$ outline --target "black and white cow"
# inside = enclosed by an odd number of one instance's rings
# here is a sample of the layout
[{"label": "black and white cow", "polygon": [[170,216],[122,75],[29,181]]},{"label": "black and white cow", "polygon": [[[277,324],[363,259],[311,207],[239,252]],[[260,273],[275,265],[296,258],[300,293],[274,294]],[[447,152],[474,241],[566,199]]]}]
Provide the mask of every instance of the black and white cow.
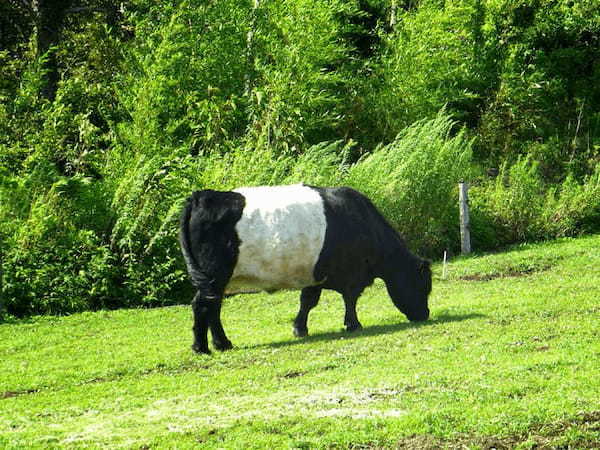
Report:
[{"label": "black and white cow", "polygon": [[194,343],[192,347],[196,352],[209,353],[206,331],[210,328],[215,348],[224,350],[233,348],[223,329],[220,316],[222,298],[227,294],[285,289],[301,289],[300,308],[293,325],[294,334],[299,337],[308,335],[307,318],[310,310],[317,305],[322,289],[332,289],[342,294],[346,307],[344,324],[349,332],[361,328],[356,312],[356,301],[363,291],[377,277],[384,280],[393,303],[412,321],[421,321],[429,318],[428,297],[431,290],[431,272],[429,262],[411,254],[400,235],[388,224],[368,198],[351,188],[322,188],[300,185],[242,188],[226,192],[207,190],[194,192],[184,208],[181,221],[180,242],[190,278],[197,292],[192,302],[194,317]]}]

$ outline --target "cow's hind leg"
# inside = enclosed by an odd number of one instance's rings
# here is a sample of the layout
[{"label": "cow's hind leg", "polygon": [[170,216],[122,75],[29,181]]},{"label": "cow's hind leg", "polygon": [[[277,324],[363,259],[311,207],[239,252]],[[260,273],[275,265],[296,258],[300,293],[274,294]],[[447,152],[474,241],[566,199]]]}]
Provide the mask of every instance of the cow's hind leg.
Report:
[{"label": "cow's hind leg", "polygon": [[356,308],[357,300],[360,294],[352,293],[346,293],[343,295],[345,306],[345,312],[344,323],[348,332],[352,332],[363,328],[357,317]]},{"label": "cow's hind leg", "polygon": [[223,328],[220,316],[222,301],[223,300],[219,299],[217,300],[213,300],[211,305],[209,323],[213,344],[216,349],[221,351],[233,348],[232,344],[227,337]]},{"label": "cow's hind leg", "polygon": [[300,309],[294,321],[293,330],[295,337],[303,337],[308,334],[307,323],[308,315],[311,309],[315,307],[318,303],[322,289],[319,287],[309,287],[302,289],[300,299]]},{"label": "cow's hind leg", "polygon": [[207,335],[211,310],[211,300],[207,300],[201,297],[200,292],[198,292],[192,301],[192,307],[194,319],[193,331],[194,335],[194,341],[192,348],[195,352],[209,354]]}]

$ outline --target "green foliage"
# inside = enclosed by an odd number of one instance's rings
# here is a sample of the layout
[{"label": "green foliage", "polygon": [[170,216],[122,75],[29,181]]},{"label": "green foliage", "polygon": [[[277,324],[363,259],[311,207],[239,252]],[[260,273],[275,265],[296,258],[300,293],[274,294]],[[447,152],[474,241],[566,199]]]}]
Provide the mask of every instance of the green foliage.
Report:
[{"label": "green foliage", "polygon": [[[492,211],[499,225],[509,233],[508,242],[516,242],[533,238],[537,232],[535,224],[543,209],[544,189],[545,187],[538,172],[538,164],[529,158],[521,158],[512,167],[505,163],[501,168],[498,176],[493,184],[493,188],[486,192],[483,198],[489,211]],[[474,196],[475,206],[478,199]]]},{"label": "green foliage", "polygon": [[600,56],[600,48],[597,44],[600,37],[599,6],[597,2],[585,1],[530,2],[520,1],[496,0],[486,2],[488,18],[485,27],[485,38],[498,44],[498,56],[502,62],[498,67],[498,88],[483,114],[479,131],[481,138],[480,152],[498,164],[508,156],[528,152],[533,142],[549,143],[559,151],[543,157],[547,169],[553,167],[552,180],[563,178],[566,171],[573,170],[578,177],[593,172],[598,156],[597,141],[600,129],[597,112],[599,107],[598,87],[600,80],[600,72],[596,63]]},{"label": "green foliage", "polygon": [[[600,199],[600,164],[595,172],[581,183],[577,182],[573,176],[568,176],[561,185],[550,185],[544,182],[541,176],[538,163],[529,157],[520,158],[512,167],[505,162],[496,181],[473,188],[471,196],[475,218],[475,235],[484,248],[489,248],[510,243],[571,236],[594,229],[599,225]],[[485,236],[491,241],[487,242]]]},{"label": "green foliage", "polygon": [[331,186],[344,184],[348,183],[348,175],[349,165],[348,156],[352,150],[353,143],[351,142],[344,146],[340,140],[335,142],[325,142],[311,147],[298,157],[291,157],[287,159],[289,168],[288,173],[285,178],[281,180],[282,184],[297,183],[302,182],[313,185],[320,186]]},{"label": "green foliage", "polygon": [[598,164],[594,173],[585,179],[582,183],[578,183],[573,176],[568,176],[560,186],[551,186],[548,191],[541,219],[543,233],[542,238],[550,238],[570,236],[597,230],[600,225],[600,164]]},{"label": "green foliage", "polygon": [[[77,177],[58,179],[47,193],[36,196],[25,215],[12,217],[12,232],[8,239],[8,251],[4,254],[5,276],[4,294],[7,299],[5,306],[8,312],[19,316],[44,313],[55,314],[117,306],[123,304],[118,286],[121,269],[111,251],[99,238],[99,231],[106,225],[93,220],[107,217],[106,211],[102,211],[101,193],[88,179]],[[6,179],[0,192],[6,198],[6,186],[17,192],[25,187],[16,182]],[[9,223],[2,208],[0,218],[1,223]],[[95,229],[85,229],[91,225]]]},{"label": "green foliage", "polygon": [[342,39],[347,28],[339,18],[355,12],[357,8],[355,1],[328,0],[324,2],[315,0],[291,0],[279,2],[267,2],[258,10],[252,52],[254,57],[251,84],[253,91],[249,106],[250,117],[249,132],[259,145],[265,145],[285,152],[291,150],[296,153],[304,146],[336,138],[335,130],[340,128],[349,89],[347,72],[349,49]]},{"label": "green foliage", "polygon": [[434,117],[444,105],[449,105],[449,111],[458,119],[468,121],[477,108],[481,92],[477,91],[477,78],[482,75],[476,70],[479,58],[484,55],[474,53],[476,42],[469,27],[476,12],[470,2],[447,3],[442,9],[437,1],[427,1],[420,4],[418,9],[403,11],[398,18],[399,23],[393,34],[384,35],[385,49],[376,73],[382,79],[379,89],[372,92],[369,102],[376,108],[372,113],[377,114],[377,127],[385,127],[379,132],[386,138],[392,137],[402,129],[417,120]]},{"label": "green foliage", "polygon": [[197,153],[205,147],[211,150],[239,133],[240,126],[239,105],[243,91],[247,22],[247,9],[240,2],[230,1],[201,3],[184,1],[171,5],[152,5],[143,17],[129,17],[136,27],[136,39],[129,49],[126,62],[128,71],[124,72],[120,84],[119,97],[132,120],[119,124],[119,135],[138,153],[145,153],[150,156],[162,151],[171,152],[174,147],[187,146]]},{"label": "green foliage", "polygon": [[[53,101],[40,94],[48,80],[48,55],[36,58],[33,16],[9,24],[0,54],[0,238],[4,244],[6,291],[13,314],[62,313],[89,308],[169,304],[189,300],[188,285],[177,244],[177,222],[182,201],[195,188],[231,189],[237,186],[304,182],[321,185],[350,185],[368,194],[415,250],[433,257],[458,246],[456,182],[461,179],[476,181],[472,193],[472,232],[475,248],[493,248],[510,242],[573,235],[599,229],[598,190],[600,151],[599,6],[588,0],[545,2],[494,0],[425,1],[401,5],[379,0],[297,0],[252,2],[183,0],[160,2],[137,0],[125,3],[101,2],[102,8],[69,8],[53,53],[60,78]],[[501,168],[496,181],[473,177],[488,168]],[[17,3],[4,7],[8,12],[21,11]],[[395,4],[395,26],[389,22]]]}]

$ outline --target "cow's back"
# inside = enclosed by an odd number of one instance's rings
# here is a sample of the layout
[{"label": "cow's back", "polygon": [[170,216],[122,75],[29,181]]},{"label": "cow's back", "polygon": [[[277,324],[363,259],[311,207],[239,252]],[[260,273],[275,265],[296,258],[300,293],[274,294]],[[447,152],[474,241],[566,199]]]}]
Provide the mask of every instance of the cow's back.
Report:
[{"label": "cow's back", "polygon": [[243,188],[234,190],[245,197],[245,205],[242,216],[236,225],[236,231],[240,240],[239,253],[233,274],[226,288],[227,293],[294,288],[300,288],[316,284],[320,281],[314,279],[314,268],[323,247],[327,227],[322,198],[315,189],[302,185]]}]

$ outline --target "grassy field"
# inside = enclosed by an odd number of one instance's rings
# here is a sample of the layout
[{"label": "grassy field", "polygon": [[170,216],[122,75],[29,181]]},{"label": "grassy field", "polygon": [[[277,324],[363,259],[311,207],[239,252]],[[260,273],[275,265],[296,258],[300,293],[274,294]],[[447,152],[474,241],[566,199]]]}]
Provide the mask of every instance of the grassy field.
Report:
[{"label": "grassy field", "polygon": [[309,338],[295,339],[290,326],[298,304],[295,291],[228,298],[223,311],[224,325],[236,349],[207,356],[191,353],[191,312],[189,307],[85,313],[62,318],[45,317],[0,324],[0,448],[98,447],[159,448],[471,448],[600,448],[600,236],[518,247],[503,253],[458,259],[449,264],[447,279],[441,280],[441,265],[435,265],[430,322],[412,325],[393,306],[379,281],[359,300],[358,313],[365,329],[352,335],[342,331],[343,302],[336,293],[326,293],[309,319]]}]

